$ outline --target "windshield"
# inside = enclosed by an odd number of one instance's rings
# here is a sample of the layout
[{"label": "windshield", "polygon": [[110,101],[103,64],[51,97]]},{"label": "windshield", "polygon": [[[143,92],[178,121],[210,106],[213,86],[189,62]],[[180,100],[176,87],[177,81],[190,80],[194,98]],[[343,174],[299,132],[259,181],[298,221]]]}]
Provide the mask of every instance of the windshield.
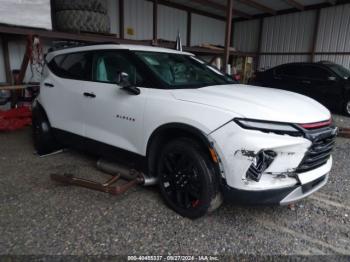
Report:
[{"label": "windshield", "polygon": [[146,52],[141,51],[139,52],[135,52],[138,57],[164,82],[171,88],[186,88],[201,87],[215,85],[233,84],[236,82],[229,77],[224,75],[220,71],[200,60],[192,56],[168,53]]},{"label": "windshield", "polygon": [[330,64],[329,66],[334,72],[340,76],[345,79],[349,79],[350,77],[350,70],[349,70],[342,66],[337,64]]}]

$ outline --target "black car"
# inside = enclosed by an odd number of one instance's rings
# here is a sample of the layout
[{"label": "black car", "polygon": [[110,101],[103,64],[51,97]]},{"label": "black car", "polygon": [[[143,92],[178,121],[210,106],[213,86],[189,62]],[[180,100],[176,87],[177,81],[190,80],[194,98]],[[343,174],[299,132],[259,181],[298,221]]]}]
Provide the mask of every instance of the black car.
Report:
[{"label": "black car", "polygon": [[319,62],[317,63],[296,63],[284,64],[273,68],[263,72],[257,72],[255,78],[251,83],[255,85],[282,89],[302,94],[313,98],[332,110],[341,111],[350,117],[350,70],[349,70],[342,66],[331,62]]}]

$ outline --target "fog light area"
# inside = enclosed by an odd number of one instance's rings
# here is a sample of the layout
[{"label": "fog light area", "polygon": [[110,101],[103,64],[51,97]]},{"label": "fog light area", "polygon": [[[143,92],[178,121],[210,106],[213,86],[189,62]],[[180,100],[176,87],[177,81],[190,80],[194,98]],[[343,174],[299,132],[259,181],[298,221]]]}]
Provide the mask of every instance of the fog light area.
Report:
[{"label": "fog light area", "polygon": [[259,181],[261,177],[263,172],[269,167],[275,158],[277,154],[273,151],[269,150],[266,151],[262,150],[254,157],[253,162],[248,170],[246,174],[246,177],[257,182]]}]

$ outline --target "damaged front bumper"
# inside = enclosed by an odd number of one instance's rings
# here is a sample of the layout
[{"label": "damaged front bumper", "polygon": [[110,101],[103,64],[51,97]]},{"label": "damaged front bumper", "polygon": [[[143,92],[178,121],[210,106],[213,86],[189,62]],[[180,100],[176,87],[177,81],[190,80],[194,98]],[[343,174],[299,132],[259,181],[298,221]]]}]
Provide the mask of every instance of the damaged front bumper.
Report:
[{"label": "damaged front bumper", "polygon": [[322,135],[312,133],[312,139],[309,135],[295,136],[278,134],[244,129],[232,122],[231,122],[209,135],[214,145],[220,160],[220,166],[222,178],[222,190],[225,198],[231,201],[236,202],[255,204],[286,204],[297,201],[311,194],[319,189],[327,183],[328,177],[332,164],[332,158],[328,154],[328,159],[312,169],[301,172],[298,168],[306,161],[310,161],[311,158],[306,159],[309,153],[310,148],[313,148],[314,140],[322,136],[327,135],[335,137],[336,130],[332,127],[322,129]]},{"label": "damaged front bumper", "polygon": [[[315,192],[321,188],[327,183],[329,174],[327,173],[324,175],[322,175],[315,179],[305,184],[296,183],[294,186],[286,187],[277,189],[257,190],[252,191],[248,190],[244,190],[233,188],[227,185],[226,181],[222,181],[222,185],[221,187],[224,198],[229,201],[235,203],[257,205],[255,204],[269,205],[273,205],[277,204],[282,205],[286,205],[300,200],[310,195]],[[317,170],[313,172],[320,174],[319,173],[320,171],[321,175],[324,171]],[[327,169],[326,166],[321,169]],[[331,159],[329,164],[326,165],[331,165]]]}]

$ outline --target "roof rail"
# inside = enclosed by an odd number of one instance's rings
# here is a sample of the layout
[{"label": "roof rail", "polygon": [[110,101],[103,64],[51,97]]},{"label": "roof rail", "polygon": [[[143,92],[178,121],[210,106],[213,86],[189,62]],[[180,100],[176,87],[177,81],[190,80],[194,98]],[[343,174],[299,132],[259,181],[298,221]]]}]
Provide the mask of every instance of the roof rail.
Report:
[{"label": "roof rail", "polygon": [[323,61],[320,61],[317,63],[322,64],[334,64],[334,62],[325,60],[321,60]]},{"label": "roof rail", "polygon": [[48,50],[49,53],[55,51],[61,50],[69,48],[79,47],[88,46],[100,45],[107,44],[119,44],[115,42],[101,42],[97,43],[95,42],[93,43],[89,42],[71,41],[54,41],[52,45]]}]

